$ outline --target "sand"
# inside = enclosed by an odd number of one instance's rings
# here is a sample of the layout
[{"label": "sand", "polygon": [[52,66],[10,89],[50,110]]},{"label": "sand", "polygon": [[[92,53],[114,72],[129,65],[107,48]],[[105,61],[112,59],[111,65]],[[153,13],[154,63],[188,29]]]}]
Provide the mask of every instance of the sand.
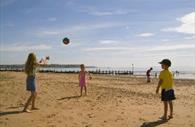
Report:
[{"label": "sand", "polygon": [[155,91],[157,83],[157,79],[152,79],[152,83],[146,83],[146,79],[130,76],[93,75],[93,79],[88,83],[88,96],[79,97],[80,91],[78,84],[78,74],[37,73],[37,87],[38,95],[36,103],[40,110],[33,111],[32,113],[25,113],[21,112],[26,101],[30,94],[30,93],[25,90],[25,74],[21,72],[0,72],[0,127],[153,127],[157,126],[162,127],[195,127],[195,80],[175,80],[175,91],[177,99],[174,102],[174,118],[168,121],[162,121],[158,118],[163,114],[163,105],[160,99],[160,95],[156,95]]}]

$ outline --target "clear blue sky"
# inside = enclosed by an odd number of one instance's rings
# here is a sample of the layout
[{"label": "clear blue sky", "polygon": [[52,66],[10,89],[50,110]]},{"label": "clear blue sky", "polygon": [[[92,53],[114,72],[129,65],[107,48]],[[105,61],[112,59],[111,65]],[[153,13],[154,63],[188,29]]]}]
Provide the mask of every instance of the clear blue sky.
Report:
[{"label": "clear blue sky", "polygon": [[[1,33],[0,40],[1,46],[0,51],[1,55],[0,64],[19,64],[24,63],[29,52],[36,52],[38,59],[39,59],[48,55],[51,59],[50,63],[69,64],[78,64],[83,63],[87,65],[121,67],[127,67],[133,64],[137,67],[142,67],[159,66],[158,63],[162,58],[169,58],[173,63],[173,67],[183,70],[194,70],[195,60],[195,33],[194,16],[195,18],[194,0],[0,0],[0,23]],[[71,42],[69,45],[65,46],[61,43],[64,37],[70,38]]]}]

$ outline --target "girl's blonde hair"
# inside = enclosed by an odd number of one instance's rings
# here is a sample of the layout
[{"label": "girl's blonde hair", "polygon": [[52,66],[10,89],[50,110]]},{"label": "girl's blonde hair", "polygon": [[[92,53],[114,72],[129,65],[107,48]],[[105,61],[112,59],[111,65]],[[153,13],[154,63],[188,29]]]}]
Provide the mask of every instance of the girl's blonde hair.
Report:
[{"label": "girl's blonde hair", "polygon": [[81,70],[82,68],[85,69],[85,65],[83,64],[80,65]]},{"label": "girl's blonde hair", "polygon": [[29,75],[29,74],[33,73],[33,70],[36,65],[37,61],[36,56],[34,53],[30,53],[28,56],[27,60],[25,64],[25,73]]}]

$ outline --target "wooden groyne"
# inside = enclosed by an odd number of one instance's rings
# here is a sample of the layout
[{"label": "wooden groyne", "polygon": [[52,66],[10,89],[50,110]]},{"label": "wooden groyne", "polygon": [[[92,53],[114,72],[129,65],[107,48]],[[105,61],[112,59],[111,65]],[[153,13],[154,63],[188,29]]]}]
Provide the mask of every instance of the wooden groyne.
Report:
[{"label": "wooden groyne", "polygon": [[[95,71],[88,71],[89,73],[94,74],[102,74],[117,75],[133,75],[133,72],[129,71],[122,71],[112,70],[114,71],[106,70],[108,71],[104,70],[103,71],[101,70],[97,70]],[[53,70],[45,70],[39,69],[38,72],[43,73],[79,73],[79,71],[73,71],[65,70],[61,71]],[[6,71],[23,72],[25,70],[22,68],[0,68],[0,70],[1,72]]]},{"label": "wooden groyne", "polygon": [[[112,70],[114,71],[106,70],[108,71],[104,70],[96,70],[94,71],[88,71],[89,73],[94,74],[102,74],[117,75],[132,75],[134,74],[130,71],[120,71]],[[64,71],[49,70],[39,70],[40,73],[46,73],[50,72],[55,73],[79,73],[79,71],[68,71],[64,70],[66,71],[62,70]]]},{"label": "wooden groyne", "polygon": [[[116,75],[132,75],[135,74],[131,71],[125,70],[127,71],[123,70],[124,71],[118,70],[106,70],[96,69],[96,71],[93,67],[94,70],[92,71],[88,71],[89,73],[94,74],[101,74]],[[41,73],[79,73],[79,71],[73,70],[68,70],[68,68],[63,70],[63,68],[62,67],[58,68],[54,68],[46,66],[44,67],[40,67],[37,71]],[[9,71],[20,72],[24,71],[24,65],[0,65],[0,71]],[[87,67],[86,70],[88,69]]]}]

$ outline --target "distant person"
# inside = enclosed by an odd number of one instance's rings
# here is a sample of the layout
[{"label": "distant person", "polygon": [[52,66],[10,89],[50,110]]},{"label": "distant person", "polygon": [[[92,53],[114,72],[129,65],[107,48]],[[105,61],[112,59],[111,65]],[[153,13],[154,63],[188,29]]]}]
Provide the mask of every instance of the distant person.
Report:
[{"label": "distant person", "polygon": [[155,73],[155,77],[156,79],[158,75],[156,71]]},{"label": "distant person", "polygon": [[172,73],[173,79],[175,76],[175,72]]},{"label": "distant person", "polygon": [[147,83],[150,83],[151,81],[151,76],[150,78],[151,74],[151,71],[154,69],[152,67],[146,71],[147,81]]},{"label": "distant person", "polygon": [[[173,118],[173,105],[172,100],[176,100],[173,87],[174,83],[173,82],[173,78],[172,74],[169,70],[170,65],[171,67],[171,61],[169,59],[165,59],[160,62],[160,63],[163,70],[160,72],[158,85],[156,89],[156,93],[160,92],[159,91],[160,86],[162,90],[161,93],[161,100],[163,101],[164,105],[164,115],[160,118],[164,120],[165,120]],[[167,117],[168,106],[169,104],[170,111],[170,115]]]},{"label": "distant person", "polygon": [[179,71],[176,70],[175,72],[177,77],[178,75],[179,77]]},{"label": "distant person", "polygon": [[30,53],[28,56],[27,60],[25,64],[25,72],[27,76],[26,79],[26,90],[31,92],[31,96],[28,99],[23,110],[25,112],[31,112],[28,108],[28,107],[32,101],[32,105],[31,110],[37,110],[39,109],[35,107],[35,102],[37,94],[36,89],[36,76],[35,72],[36,74],[36,68],[40,65],[45,63],[41,63],[41,60],[38,64],[36,56],[34,53]]},{"label": "distant person", "polygon": [[[84,64],[81,64],[80,66],[81,72],[80,70],[78,78],[79,80],[80,92],[80,96],[82,96],[83,91],[83,87],[85,91],[85,95],[87,95],[87,85],[86,80],[87,76],[86,78],[87,72],[86,73],[85,68]],[[90,81],[92,78],[90,75],[89,77]]]}]

